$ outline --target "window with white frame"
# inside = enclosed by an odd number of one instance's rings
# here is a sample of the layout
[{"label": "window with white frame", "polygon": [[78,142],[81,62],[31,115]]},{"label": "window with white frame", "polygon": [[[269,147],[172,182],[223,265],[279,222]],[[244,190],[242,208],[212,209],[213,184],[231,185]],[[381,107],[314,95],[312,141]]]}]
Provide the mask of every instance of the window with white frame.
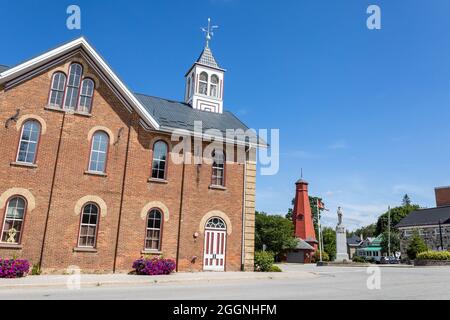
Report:
[{"label": "window with white frame", "polygon": [[163,216],[160,210],[156,209],[152,209],[149,213],[147,219],[147,223],[145,243],[145,249],[148,250],[160,251],[161,249],[162,222],[162,218]]},{"label": "window with white frame", "polygon": [[16,161],[20,163],[33,164],[35,163],[36,159],[37,150],[40,136],[41,126],[39,122],[35,120],[29,120],[24,123],[22,127],[21,135],[19,145]]},{"label": "window with white frame", "polygon": [[98,206],[93,203],[89,203],[84,206],[82,210],[82,215],[81,219],[79,236],[78,247],[83,248],[95,248],[96,246],[99,215],[100,211]]},{"label": "window with white frame", "polygon": [[83,70],[82,65],[75,63],[70,66],[68,83],[67,86],[65,99],[64,108],[70,110],[76,110],[78,100],[79,96],[79,92],[81,81]]},{"label": "window with white frame", "polygon": [[208,93],[208,75],[206,72],[202,72],[200,75],[199,80],[199,93],[205,95],[209,94]]},{"label": "window with white frame", "polygon": [[90,156],[89,167],[89,172],[100,173],[106,173],[106,164],[109,145],[109,138],[108,134],[102,131],[97,131],[93,136],[92,140]]},{"label": "window with white frame", "polygon": [[15,244],[20,244],[24,221],[26,210],[26,201],[22,197],[18,196],[14,196],[7,203],[5,215],[2,228],[1,241],[2,243]]},{"label": "window with white frame", "polygon": [[212,156],[213,156],[212,175],[212,185],[215,186],[224,186],[225,184],[225,156],[223,152],[223,151],[218,150],[214,150]]},{"label": "window with white frame", "polygon": [[164,180],[166,179],[167,167],[167,162],[168,146],[165,142],[160,140],[155,143],[153,149],[152,173],[152,178],[157,179]]},{"label": "window with white frame", "polygon": [[64,73],[60,72],[56,72],[53,76],[52,80],[51,91],[49,101],[49,106],[57,107],[61,108],[62,106],[64,95],[66,83],[66,76]]},{"label": "window with white frame", "polygon": [[219,79],[217,75],[212,75],[211,80],[210,91],[210,95],[213,97],[218,97],[218,89]]},{"label": "window with white frame", "polygon": [[78,111],[85,113],[90,113],[91,111],[93,97],[94,89],[94,82],[93,80],[88,78],[88,79],[83,80],[82,84],[81,89],[78,107]]}]

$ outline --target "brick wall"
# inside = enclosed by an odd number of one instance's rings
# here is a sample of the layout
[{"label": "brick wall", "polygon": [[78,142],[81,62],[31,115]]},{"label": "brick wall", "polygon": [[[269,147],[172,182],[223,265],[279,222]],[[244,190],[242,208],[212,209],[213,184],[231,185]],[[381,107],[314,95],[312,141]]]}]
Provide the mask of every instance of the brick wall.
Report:
[{"label": "brick wall", "polygon": [[[90,66],[78,56],[53,67],[6,91],[0,88],[0,134],[2,138],[0,157],[0,196],[13,188],[19,188],[30,192],[35,202],[35,207],[27,212],[21,246],[0,245],[0,257],[15,256],[28,259],[34,264],[39,262],[47,216],[48,220],[42,263],[44,270],[48,272],[63,270],[72,265],[81,267],[85,271],[110,272],[116,266],[117,270],[129,271],[133,260],[143,255],[146,222],[145,207],[160,203],[165,209],[161,253],[168,258],[179,258],[179,270],[202,270],[203,244],[203,228],[199,222],[212,211],[225,215],[231,223],[227,241],[226,271],[241,270],[243,229],[246,237],[245,262],[247,269],[252,262],[254,217],[254,166],[248,166],[248,172],[244,172],[244,164],[235,162],[226,165],[226,190],[210,189],[211,175],[211,166],[206,164],[199,166],[191,164],[182,165],[172,163],[169,159],[166,182],[150,182],[153,143],[159,139],[165,139],[171,147],[170,137],[157,132],[146,131],[139,124],[139,116],[127,110]],[[70,63],[75,60],[84,64],[85,72],[95,79],[97,87],[95,91],[91,116],[67,113],[46,108],[52,74],[57,70],[67,71]],[[14,166],[20,130],[13,121],[8,129],[3,125],[14,113],[20,107],[20,116],[39,116],[48,128],[41,138],[36,167]],[[76,249],[80,222],[80,200],[100,198],[104,203],[99,224],[96,250],[81,251]],[[90,146],[89,133],[96,127],[106,128],[113,137],[109,148],[106,175],[87,174]],[[250,183],[247,189],[247,202],[245,206],[246,228],[242,226],[244,181],[245,173]],[[0,204],[0,211],[3,216],[5,203]],[[114,260],[117,243],[117,261]],[[194,233],[200,233],[196,239]]]}]

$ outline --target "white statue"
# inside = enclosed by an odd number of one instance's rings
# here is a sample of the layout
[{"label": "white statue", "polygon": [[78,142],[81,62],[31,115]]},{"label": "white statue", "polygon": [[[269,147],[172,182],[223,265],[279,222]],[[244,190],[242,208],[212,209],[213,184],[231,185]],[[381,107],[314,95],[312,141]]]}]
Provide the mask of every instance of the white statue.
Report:
[{"label": "white statue", "polygon": [[343,212],[341,207],[338,207],[338,212],[337,210],[338,218],[338,226],[341,226],[343,222]]}]

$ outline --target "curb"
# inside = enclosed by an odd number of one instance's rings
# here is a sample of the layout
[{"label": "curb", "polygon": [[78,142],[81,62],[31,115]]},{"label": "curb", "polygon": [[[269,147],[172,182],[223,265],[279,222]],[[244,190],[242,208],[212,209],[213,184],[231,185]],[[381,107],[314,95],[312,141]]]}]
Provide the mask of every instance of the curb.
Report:
[{"label": "curb", "polygon": [[[203,278],[201,277],[185,279],[165,278],[143,280],[127,281],[89,281],[85,282],[81,281],[80,286],[83,288],[89,287],[116,286],[120,286],[127,285],[131,286],[142,285],[152,285],[172,283],[208,282],[215,281],[231,281],[254,280],[285,280],[295,278],[299,278],[294,275],[279,275],[268,274],[254,277],[216,278]],[[0,284],[0,290],[17,289],[47,288],[67,288],[67,281],[62,282],[48,283],[28,283],[6,284]],[[308,277],[317,277],[313,273],[307,273],[301,275],[303,279],[306,274]]]}]

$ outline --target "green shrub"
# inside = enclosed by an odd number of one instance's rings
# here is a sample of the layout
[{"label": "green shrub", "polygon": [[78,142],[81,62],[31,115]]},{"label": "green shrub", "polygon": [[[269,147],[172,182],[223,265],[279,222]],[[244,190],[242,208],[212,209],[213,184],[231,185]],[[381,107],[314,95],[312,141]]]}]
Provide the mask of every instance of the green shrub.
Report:
[{"label": "green shrub", "polygon": [[366,261],[364,257],[358,256],[355,255],[352,259],[353,262],[358,263],[365,263]]},{"label": "green shrub", "polygon": [[41,275],[41,273],[42,273],[40,268],[38,264],[34,264],[32,267],[32,271],[31,274],[36,276],[37,275]]},{"label": "green shrub", "polygon": [[[320,262],[320,251],[316,251],[312,258],[312,262],[315,263]],[[322,253],[322,261],[324,262],[328,262],[330,261],[330,257],[328,253],[324,251]]]},{"label": "green shrub", "polygon": [[417,231],[415,231],[413,237],[412,237],[407,250],[407,254],[410,260],[415,260],[418,254],[424,252],[428,251],[428,249],[423,239],[422,239]]},{"label": "green shrub", "polygon": [[427,252],[422,252],[418,254],[417,253],[416,259],[421,260],[437,260],[441,261],[450,260],[450,252],[446,251],[425,251]]},{"label": "green shrub", "polygon": [[282,271],[278,266],[274,265],[272,265],[271,269],[270,267],[270,272],[282,272]]},{"label": "green shrub", "polygon": [[260,251],[255,253],[255,271],[260,272],[269,272],[271,269],[274,263],[274,254],[271,252],[264,251]]}]

